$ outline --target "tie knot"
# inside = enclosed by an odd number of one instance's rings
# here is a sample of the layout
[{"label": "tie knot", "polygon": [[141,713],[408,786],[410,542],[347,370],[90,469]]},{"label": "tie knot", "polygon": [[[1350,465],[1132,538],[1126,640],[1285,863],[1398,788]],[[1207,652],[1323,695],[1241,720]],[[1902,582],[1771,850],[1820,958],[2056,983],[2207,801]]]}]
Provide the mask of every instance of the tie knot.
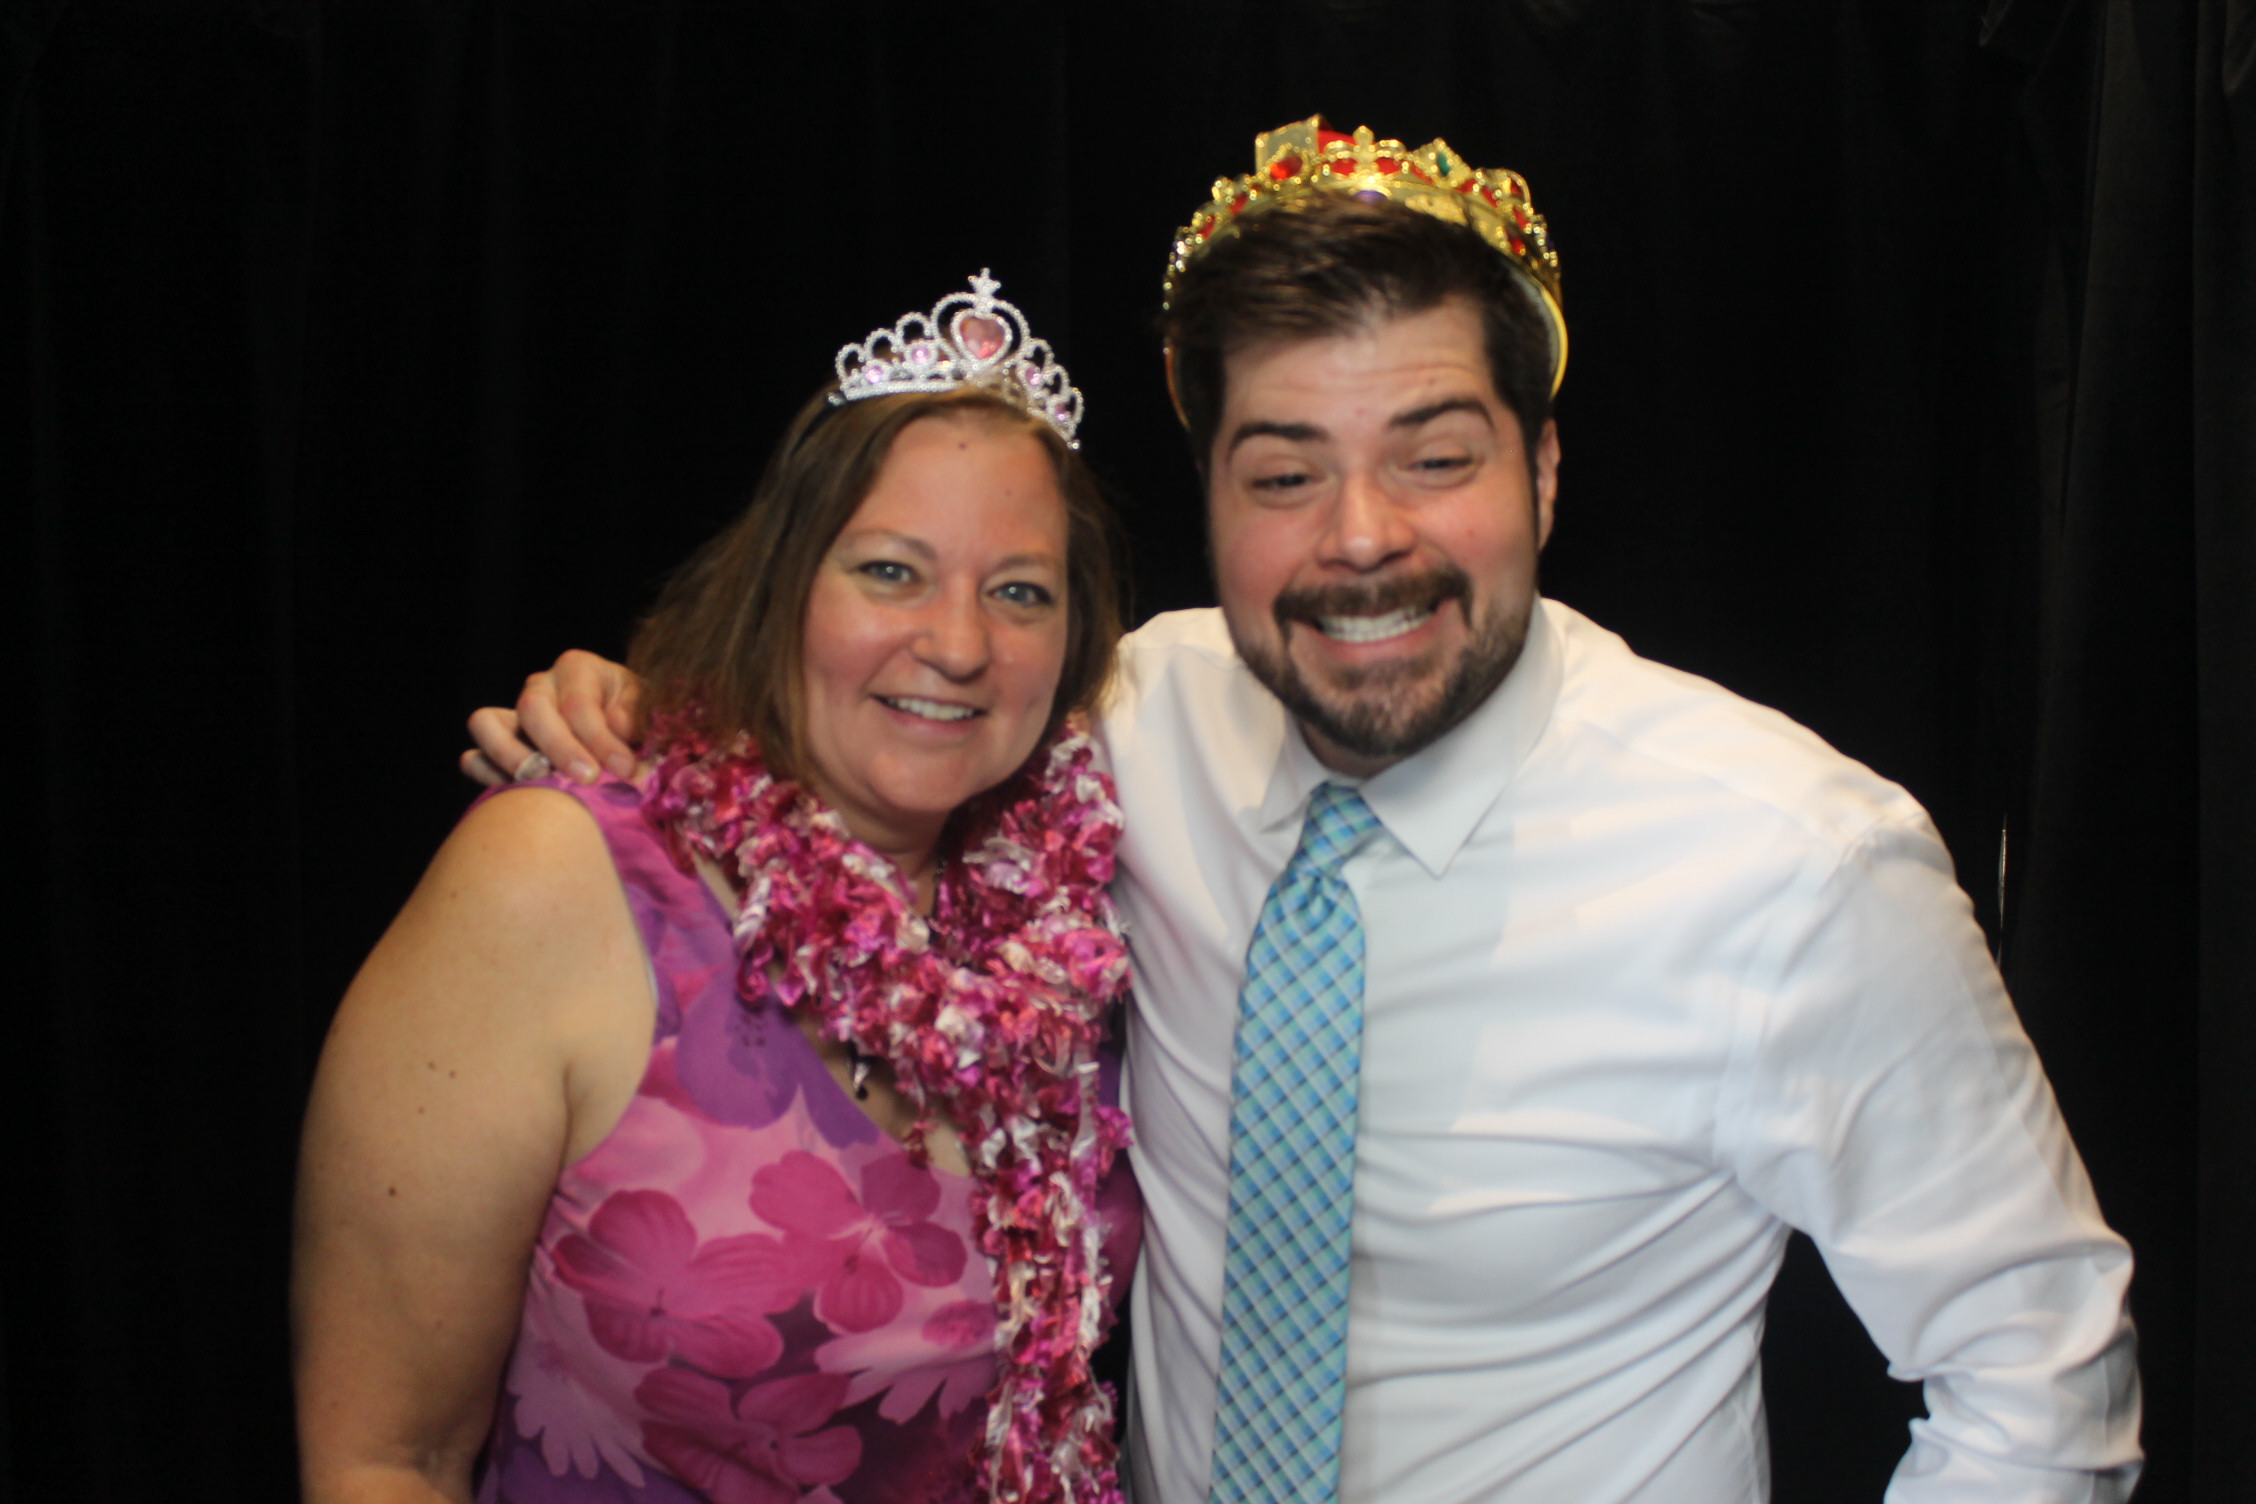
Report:
[{"label": "tie knot", "polygon": [[1379,823],[1357,789],[1328,781],[1320,785],[1311,798],[1300,837],[1296,861],[1326,871],[1336,868]]}]

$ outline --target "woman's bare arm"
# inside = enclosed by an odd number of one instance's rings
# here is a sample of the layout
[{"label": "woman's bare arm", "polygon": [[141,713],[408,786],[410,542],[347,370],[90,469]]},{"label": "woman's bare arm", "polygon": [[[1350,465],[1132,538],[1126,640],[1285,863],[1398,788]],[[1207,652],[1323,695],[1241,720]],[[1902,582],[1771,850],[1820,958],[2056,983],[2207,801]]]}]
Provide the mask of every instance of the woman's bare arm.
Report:
[{"label": "woman's bare arm", "polygon": [[300,1170],[292,1297],[301,1452],[308,1504],[469,1501],[471,1465],[490,1425],[501,1369],[516,1331],[531,1249],[561,1167],[597,1143],[629,1102],[647,1056],[652,1006],[638,939],[599,831],[576,801],[548,789],[489,800],[459,826],[350,988],[328,1036],[309,1109]]},{"label": "woman's bare arm", "polygon": [[623,666],[582,650],[568,650],[551,669],[529,676],[514,710],[485,706],[472,714],[468,724],[476,747],[461,758],[465,774],[488,785],[508,781],[536,752],[579,782],[592,783],[599,776],[598,765],[623,779],[633,776],[638,756],[628,739],[636,736],[641,681]]}]

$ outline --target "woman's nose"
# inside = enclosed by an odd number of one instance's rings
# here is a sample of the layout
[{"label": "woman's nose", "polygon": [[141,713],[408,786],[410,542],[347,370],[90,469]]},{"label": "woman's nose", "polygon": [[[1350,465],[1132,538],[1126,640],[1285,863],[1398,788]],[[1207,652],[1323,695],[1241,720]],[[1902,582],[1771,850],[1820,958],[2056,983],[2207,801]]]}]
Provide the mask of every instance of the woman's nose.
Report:
[{"label": "woman's nose", "polygon": [[960,681],[975,677],[987,666],[991,649],[987,619],[975,592],[950,592],[930,605],[918,644],[919,657],[949,679]]}]

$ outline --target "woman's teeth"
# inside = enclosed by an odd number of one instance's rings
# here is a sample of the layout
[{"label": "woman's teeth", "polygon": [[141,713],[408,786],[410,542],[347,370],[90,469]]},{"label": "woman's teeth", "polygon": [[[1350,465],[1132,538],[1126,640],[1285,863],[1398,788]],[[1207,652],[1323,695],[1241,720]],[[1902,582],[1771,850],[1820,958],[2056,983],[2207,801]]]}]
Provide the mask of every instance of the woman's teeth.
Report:
[{"label": "woman's teeth", "polygon": [[923,718],[945,722],[963,721],[979,713],[972,707],[919,698],[879,696],[880,701],[888,706]]},{"label": "woman's teeth", "polygon": [[1317,616],[1316,622],[1320,630],[1329,638],[1352,643],[1366,643],[1382,641],[1405,634],[1423,624],[1433,614],[1435,606],[1403,608],[1377,616]]}]

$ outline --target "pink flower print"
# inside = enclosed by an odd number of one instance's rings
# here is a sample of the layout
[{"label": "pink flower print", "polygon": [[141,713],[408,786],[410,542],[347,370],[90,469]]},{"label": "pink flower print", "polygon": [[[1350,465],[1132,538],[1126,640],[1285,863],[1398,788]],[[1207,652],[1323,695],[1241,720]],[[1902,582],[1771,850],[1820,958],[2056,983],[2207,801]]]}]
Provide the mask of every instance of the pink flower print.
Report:
[{"label": "pink flower print", "polygon": [[884,1391],[878,1414],[897,1424],[908,1424],[938,1392],[940,1417],[951,1417],[994,1386],[1000,1365],[995,1349],[996,1314],[992,1301],[963,1301],[945,1304],[926,1319],[917,1335],[890,1329],[846,1336],[824,1343],[816,1352],[816,1363],[823,1371],[854,1375],[844,1401],[851,1406]]},{"label": "pink flower print", "polygon": [[939,1204],[940,1187],[930,1170],[915,1166],[901,1153],[871,1161],[861,1172],[862,1192],[859,1200],[833,1164],[796,1150],[755,1173],[749,1204],[758,1216],[787,1232],[786,1244],[803,1259],[817,1290],[815,1314],[836,1331],[866,1333],[896,1317],[904,1300],[900,1280],[938,1289],[954,1283],[962,1274],[969,1254],[960,1236],[928,1220]]},{"label": "pink flower print", "polygon": [[771,1236],[752,1234],[699,1242],[693,1225],[674,1197],[651,1189],[613,1193],[593,1214],[587,1233],[564,1237],[554,1249],[559,1278],[585,1297],[591,1333],[605,1350],[618,1357],[646,1363],[663,1362],[670,1352],[696,1368],[721,1377],[747,1377],[772,1366],[782,1355],[783,1341],[763,1313],[789,1309],[811,1282],[809,1265]]},{"label": "pink flower print", "polygon": [[575,1335],[569,1309],[581,1302],[546,1282],[534,1281],[524,1308],[517,1345],[505,1386],[516,1398],[514,1422],[520,1437],[539,1439],[540,1455],[550,1475],[561,1478],[569,1469],[584,1478],[595,1478],[600,1463],[639,1488],[645,1474],[632,1451],[639,1441],[632,1421],[584,1385],[573,1356],[575,1347],[584,1351],[585,1337]]},{"label": "pink flower print", "polygon": [[664,1367],[646,1375],[634,1395],[651,1417],[643,1426],[643,1442],[650,1456],[718,1504],[798,1504],[806,1487],[842,1483],[860,1463],[863,1439],[848,1424],[816,1430],[836,1414],[847,1388],[844,1378],[823,1374],[798,1375],[754,1385],[732,1402],[730,1386],[686,1369]]}]

